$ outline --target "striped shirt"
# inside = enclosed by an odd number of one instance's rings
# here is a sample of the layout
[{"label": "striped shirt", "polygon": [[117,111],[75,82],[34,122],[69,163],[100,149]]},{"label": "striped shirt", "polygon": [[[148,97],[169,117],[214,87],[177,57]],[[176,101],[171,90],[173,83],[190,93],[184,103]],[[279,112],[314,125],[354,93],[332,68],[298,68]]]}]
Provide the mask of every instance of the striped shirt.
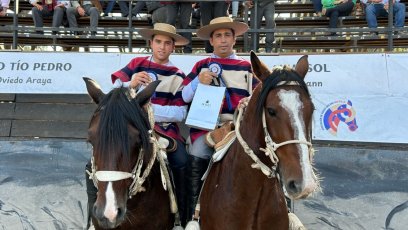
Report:
[{"label": "striped shirt", "polygon": [[[222,68],[222,72],[221,76],[226,85],[226,91],[229,95],[231,108],[229,108],[228,103],[225,96],[223,103],[220,116],[220,121],[223,122],[233,120],[233,114],[240,100],[251,95],[253,90],[259,81],[253,77],[252,71],[250,63],[234,54],[227,58],[221,58],[217,57],[213,54],[212,56],[197,62],[190,73],[186,77],[183,82],[184,89],[183,89],[183,97],[186,102],[192,102],[188,99],[184,95],[188,95],[190,90],[191,91],[195,92],[198,82],[198,76],[200,72],[209,70],[208,65],[214,62],[220,64]],[[206,134],[207,131],[194,128],[190,128],[190,137],[192,143],[202,135]]]},{"label": "striped shirt", "polygon": [[[185,110],[186,104],[183,100],[181,94],[181,85],[185,76],[183,72],[171,64],[169,65],[164,65],[153,62],[151,57],[138,57],[131,60],[125,67],[111,75],[112,82],[115,83],[117,79],[123,82],[129,82],[131,79],[133,74],[144,71],[157,73],[156,74],[158,78],[161,82],[156,89],[154,96],[151,99],[155,116],[155,120],[161,122],[156,122],[155,127],[156,131],[181,141],[185,139],[181,136],[179,128],[176,122],[178,122],[185,118]],[[165,117],[166,113],[170,113],[172,112],[177,113],[183,118],[179,120],[174,120],[173,118]],[[159,116],[157,108],[161,111],[166,111],[164,116]]]}]

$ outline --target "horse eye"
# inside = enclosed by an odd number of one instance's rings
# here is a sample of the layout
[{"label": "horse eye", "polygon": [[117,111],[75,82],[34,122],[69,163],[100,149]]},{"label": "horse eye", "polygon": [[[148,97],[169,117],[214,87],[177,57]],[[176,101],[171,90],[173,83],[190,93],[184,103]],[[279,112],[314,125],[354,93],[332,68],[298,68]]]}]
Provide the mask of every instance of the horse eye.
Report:
[{"label": "horse eye", "polygon": [[271,116],[276,116],[276,111],[272,108],[267,108],[268,114]]}]

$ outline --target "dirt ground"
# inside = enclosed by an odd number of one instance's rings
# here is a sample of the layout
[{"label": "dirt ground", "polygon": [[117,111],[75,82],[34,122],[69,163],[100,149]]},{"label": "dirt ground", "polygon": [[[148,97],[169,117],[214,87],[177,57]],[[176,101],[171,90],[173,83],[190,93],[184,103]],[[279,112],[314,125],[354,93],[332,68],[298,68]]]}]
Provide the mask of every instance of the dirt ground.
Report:
[{"label": "dirt ground", "polygon": [[[83,141],[41,140],[0,140],[0,230],[44,230],[83,229],[86,212],[86,197],[84,181],[84,167],[89,157],[90,147]],[[305,200],[295,202],[295,212],[308,229],[324,230],[329,229],[361,229],[372,230],[385,229],[385,220],[392,209],[408,200],[408,152],[403,150],[377,149],[320,146],[315,156],[315,166],[320,173],[322,191]],[[408,208],[395,214],[392,218],[388,229],[403,230],[408,229]]]}]

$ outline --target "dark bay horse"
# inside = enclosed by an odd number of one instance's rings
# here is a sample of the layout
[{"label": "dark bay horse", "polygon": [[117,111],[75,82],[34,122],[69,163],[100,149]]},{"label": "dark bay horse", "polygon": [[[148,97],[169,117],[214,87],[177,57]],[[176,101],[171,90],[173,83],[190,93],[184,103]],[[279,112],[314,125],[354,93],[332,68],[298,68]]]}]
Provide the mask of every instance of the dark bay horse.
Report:
[{"label": "dark bay horse", "polygon": [[154,229],[159,230],[172,229],[174,222],[174,218],[171,212],[169,193],[164,190],[160,170],[160,164],[156,162],[155,148],[151,141],[151,123],[147,109],[147,105],[157,86],[159,81],[151,83],[141,92],[134,97],[134,92],[127,88],[116,88],[105,95],[95,81],[84,77],[89,95],[98,106],[91,119],[88,131],[88,140],[93,149],[91,177],[98,188],[97,199],[93,208],[92,219],[95,229]]},{"label": "dark bay horse", "polygon": [[[200,199],[200,224],[202,229],[244,230],[289,229],[288,211],[281,183],[290,198],[297,199],[306,197],[318,187],[318,181],[313,171],[312,164],[313,151],[311,147],[311,136],[312,116],[314,108],[304,79],[308,69],[307,55],[300,58],[294,70],[287,66],[280,68],[276,68],[271,72],[258,58],[255,53],[251,52],[251,62],[254,73],[261,82],[254,91],[245,108],[235,123],[237,138],[232,144],[224,158],[219,162],[214,163],[203,186]],[[238,108],[243,108],[244,102]]]}]

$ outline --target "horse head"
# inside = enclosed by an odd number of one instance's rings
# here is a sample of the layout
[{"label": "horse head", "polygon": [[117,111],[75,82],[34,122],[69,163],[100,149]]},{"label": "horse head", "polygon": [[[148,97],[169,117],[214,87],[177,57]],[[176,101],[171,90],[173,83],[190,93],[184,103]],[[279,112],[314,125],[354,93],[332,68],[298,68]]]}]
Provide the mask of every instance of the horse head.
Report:
[{"label": "horse head", "polygon": [[135,96],[134,90],[127,88],[115,88],[107,94],[104,94],[96,82],[88,78],[84,78],[89,95],[97,105],[97,107],[90,121],[88,132],[88,142],[93,146],[92,159],[92,171],[90,175],[98,189],[97,198],[93,208],[93,216],[97,221],[99,226],[103,228],[114,228],[118,226],[125,220],[127,210],[126,205],[130,195],[134,181],[136,168],[146,162],[151,161],[152,146],[149,140],[149,131],[151,127],[148,114],[145,108],[159,83],[159,80],[150,84],[141,92]]},{"label": "horse head", "polygon": [[253,120],[248,116],[243,117],[249,119],[249,127],[256,127],[258,144],[252,142],[253,145],[264,149],[265,153],[258,153],[259,157],[262,162],[267,162],[270,158],[268,166],[273,169],[276,168],[281,180],[289,196],[294,199],[303,198],[311,194],[318,186],[318,181],[314,173],[312,165],[313,151],[311,144],[312,122],[312,116],[314,108],[307,86],[304,81],[309,66],[308,61],[308,57],[304,56],[299,59],[294,70],[288,66],[274,68],[271,72],[259,59],[255,53],[251,52],[251,61],[253,72],[262,83],[255,90],[250,100],[247,111],[253,111],[251,116]]}]

